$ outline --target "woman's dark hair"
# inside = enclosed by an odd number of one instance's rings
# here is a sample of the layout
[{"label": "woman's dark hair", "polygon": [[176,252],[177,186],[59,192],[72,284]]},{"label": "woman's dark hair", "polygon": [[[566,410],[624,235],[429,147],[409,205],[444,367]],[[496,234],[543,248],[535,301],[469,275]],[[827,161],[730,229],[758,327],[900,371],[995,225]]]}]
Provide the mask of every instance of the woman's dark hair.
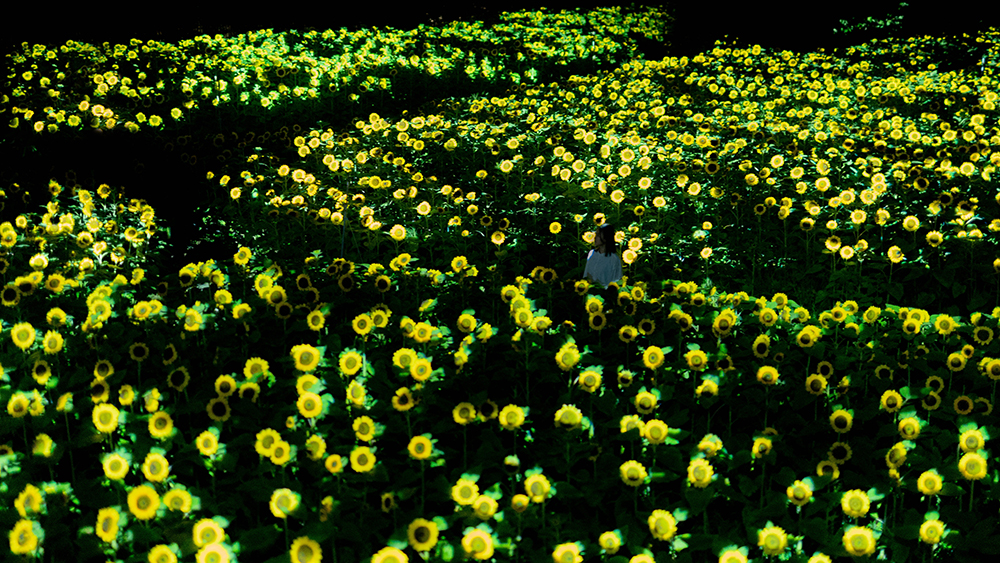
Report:
[{"label": "woman's dark hair", "polygon": [[605,224],[598,227],[598,229],[604,242],[605,249],[603,253],[607,256],[617,254],[618,248],[617,242],[615,240],[615,229],[613,225],[609,224]]}]

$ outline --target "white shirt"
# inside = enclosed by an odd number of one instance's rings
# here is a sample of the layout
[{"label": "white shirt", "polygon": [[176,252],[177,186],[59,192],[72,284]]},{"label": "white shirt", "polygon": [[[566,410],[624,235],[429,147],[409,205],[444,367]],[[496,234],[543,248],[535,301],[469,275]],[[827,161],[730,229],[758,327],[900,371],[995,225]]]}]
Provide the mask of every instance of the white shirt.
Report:
[{"label": "white shirt", "polygon": [[605,255],[604,253],[591,250],[588,257],[583,277],[592,279],[606,288],[613,282],[620,280],[623,275],[621,261],[617,254]]}]

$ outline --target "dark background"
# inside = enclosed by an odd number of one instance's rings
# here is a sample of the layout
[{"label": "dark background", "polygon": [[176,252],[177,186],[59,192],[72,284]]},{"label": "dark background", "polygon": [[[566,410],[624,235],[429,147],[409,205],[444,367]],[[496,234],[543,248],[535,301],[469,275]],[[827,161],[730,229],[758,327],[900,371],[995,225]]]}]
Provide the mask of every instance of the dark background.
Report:
[{"label": "dark background", "polygon": [[[59,44],[69,41],[125,43],[131,38],[152,39],[171,42],[201,34],[232,34],[270,28],[279,31],[291,29],[363,28],[376,26],[409,29],[421,23],[435,25],[454,20],[495,21],[500,12],[545,7],[551,10],[617,5],[613,2],[557,1],[545,2],[504,2],[486,6],[475,3],[444,3],[363,9],[364,4],[304,4],[292,6],[280,3],[264,8],[251,8],[249,4],[234,4],[230,10],[220,9],[218,3],[208,3],[213,8],[163,4],[151,11],[138,10],[141,4],[114,1],[68,9],[52,10],[52,14],[26,21],[11,17],[0,39],[5,50],[23,42]],[[664,6],[676,19],[669,48],[661,53],[644,44],[648,56],[657,58],[664,55],[693,55],[711,46],[715,40],[727,36],[767,47],[799,51],[844,46],[875,37],[955,34],[968,33],[1000,23],[996,10],[965,4],[924,4],[911,0],[904,8],[899,1],[875,0],[847,0],[834,3],[744,2],[651,2],[643,4]],[[851,34],[834,33],[834,28],[841,27],[840,20],[857,23],[870,16],[881,20],[892,14],[903,14],[901,26],[893,30],[874,27]]]}]

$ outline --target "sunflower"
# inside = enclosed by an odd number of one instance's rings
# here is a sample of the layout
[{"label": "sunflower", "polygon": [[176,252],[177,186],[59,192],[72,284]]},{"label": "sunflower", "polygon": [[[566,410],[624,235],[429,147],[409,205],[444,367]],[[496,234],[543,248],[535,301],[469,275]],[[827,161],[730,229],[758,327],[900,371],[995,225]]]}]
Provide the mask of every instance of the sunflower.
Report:
[{"label": "sunflower", "polygon": [[300,395],[296,403],[299,413],[306,418],[314,418],[322,414],[324,409],[323,400],[318,394],[311,392],[305,392]]},{"label": "sunflower", "polygon": [[50,355],[56,354],[63,350],[64,340],[60,333],[49,329],[43,337],[43,349],[45,354]]},{"label": "sunflower", "polygon": [[22,518],[28,518],[33,515],[42,513],[44,501],[40,490],[29,482],[25,487],[23,491],[19,494],[14,503],[15,507]]},{"label": "sunflower", "polygon": [[350,455],[350,461],[352,469],[356,472],[361,473],[366,473],[370,471],[374,468],[376,462],[376,458],[369,447],[363,446],[354,449]]},{"label": "sunflower", "polygon": [[150,417],[148,424],[148,429],[152,437],[161,440],[171,436],[174,430],[174,425],[172,419],[168,413],[164,411],[158,411]]},{"label": "sunflower", "polygon": [[362,416],[355,419],[352,426],[357,438],[362,441],[369,442],[375,437],[376,429],[374,421],[369,416]]},{"label": "sunflower", "polygon": [[459,479],[457,483],[451,488],[451,496],[454,501],[460,505],[465,506],[471,506],[479,495],[479,489],[477,484],[472,481],[464,479]]},{"label": "sunflower", "polygon": [[524,480],[524,488],[527,495],[533,503],[542,503],[548,496],[551,490],[551,486],[549,481],[543,474],[535,474]]},{"label": "sunflower", "polygon": [[555,423],[556,427],[564,427],[570,430],[579,428],[583,420],[583,415],[579,408],[573,405],[564,405],[555,412]]},{"label": "sunflower", "polygon": [[957,372],[961,371],[965,368],[967,360],[966,356],[960,352],[954,352],[949,355],[946,361],[946,364],[949,370],[953,372]]},{"label": "sunflower", "polygon": [[801,330],[799,332],[796,337],[796,341],[799,346],[803,348],[811,348],[820,337],[820,331],[818,327],[810,325],[805,327]]},{"label": "sunflower", "polygon": [[37,525],[30,520],[22,519],[15,524],[9,535],[11,551],[15,554],[30,554],[38,548],[39,540],[35,527]]},{"label": "sunflower", "polygon": [[398,388],[391,400],[393,408],[398,411],[403,412],[408,411],[414,407],[415,401],[409,388],[405,387]]},{"label": "sunflower", "polygon": [[347,376],[353,376],[360,370],[363,364],[363,357],[355,350],[351,349],[347,349],[341,353],[338,362],[338,366],[341,372]]},{"label": "sunflower", "polygon": [[253,403],[256,403],[260,392],[260,387],[257,383],[251,382],[247,382],[240,385],[239,392],[238,392],[240,399],[246,399],[249,397]]},{"label": "sunflower", "polygon": [[132,359],[138,362],[142,362],[149,357],[149,347],[144,343],[138,342],[132,344],[129,348],[129,354]]},{"label": "sunflower", "polygon": [[954,400],[953,407],[956,413],[963,416],[971,413],[974,408],[974,402],[970,397],[963,395],[958,397]]},{"label": "sunflower", "polygon": [[818,374],[812,374],[806,380],[805,385],[806,389],[810,394],[817,395],[821,395],[825,393],[827,386],[827,382],[826,378]]},{"label": "sunflower", "polygon": [[853,416],[848,410],[840,409],[832,413],[829,418],[830,424],[834,431],[838,433],[845,433],[849,431],[853,424]]},{"label": "sunflower", "polygon": [[687,469],[688,481],[691,485],[697,488],[705,488],[712,482],[712,478],[714,474],[714,470],[711,464],[704,458],[692,459]]},{"label": "sunflower", "polygon": [[937,392],[931,391],[922,401],[922,406],[927,410],[936,410],[941,407],[942,400],[940,396]]},{"label": "sunflower", "polygon": [[657,346],[648,346],[643,353],[643,364],[649,369],[655,370],[662,366],[664,361],[663,353],[661,348]]},{"label": "sunflower", "polygon": [[769,336],[765,334],[760,334],[755,340],[752,347],[753,355],[762,359],[767,357],[769,353],[769,348],[771,341]]},{"label": "sunflower", "polygon": [[414,325],[412,333],[413,338],[419,343],[425,343],[429,342],[432,336],[434,329],[432,326],[424,322],[419,322]]},{"label": "sunflower", "polygon": [[226,397],[217,397],[210,400],[206,406],[206,410],[210,418],[215,421],[220,422],[225,422],[231,417],[231,410]]},{"label": "sunflower", "polygon": [[498,417],[501,425],[504,429],[512,430],[519,428],[525,420],[525,414],[524,409],[516,405],[511,404],[504,407],[500,412]]},{"label": "sunflower", "polygon": [[286,488],[275,489],[270,497],[269,508],[272,514],[277,518],[285,519],[289,515],[293,513],[298,509],[301,499],[300,495]]},{"label": "sunflower", "polygon": [[638,411],[642,414],[649,414],[656,408],[657,402],[657,396],[647,391],[642,391],[635,396],[634,403]]},{"label": "sunflower", "polygon": [[161,482],[169,476],[170,465],[166,458],[162,454],[151,452],[146,457],[141,468],[146,479],[154,483]]},{"label": "sunflower", "polygon": [[[275,442],[273,449],[269,458],[272,463],[277,466],[282,466],[291,460],[291,446],[283,440],[279,440]],[[291,419],[294,417],[288,417]]]},{"label": "sunflower", "polygon": [[898,431],[901,437],[905,440],[911,440],[915,439],[919,436],[921,429],[920,421],[914,417],[908,417],[899,421],[898,426]]},{"label": "sunflower", "polygon": [[937,495],[943,488],[943,481],[940,475],[935,470],[931,469],[923,472],[919,477],[917,481],[917,485],[920,492],[927,496]]},{"label": "sunflower", "polygon": [[433,368],[429,359],[424,358],[420,358],[413,361],[409,366],[409,372],[413,379],[419,382],[425,381],[429,378],[433,371]]},{"label": "sunflower", "polygon": [[987,461],[980,453],[971,452],[963,455],[958,464],[958,468],[963,477],[968,480],[979,480],[983,478],[987,475]]},{"label": "sunflower", "polygon": [[26,350],[32,346],[36,338],[36,331],[29,322],[22,322],[14,325],[11,329],[11,337],[15,345],[22,350]]},{"label": "sunflower", "polygon": [[160,498],[154,489],[147,485],[140,485],[132,489],[128,495],[128,504],[130,512],[139,520],[149,520],[155,517],[157,511],[160,505]]},{"label": "sunflower", "polygon": [[700,349],[698,350],[689,350],[685,355],[685,359],[689,368],[693,370],[700,371],[704,370],[708,364],[708,358],[706,353]]},{"label": "sunflower", "polygon": [[580,547],[575,543],[565,543],[557,546],[552,553],[552,558],[555,563],[583,563],[583,558],[580,554]]},{"label": "sunflower", "polygon": [[99,360],[95,365],[93,373],[94,373],[95,377],[102,379],[106,379],[112,375],[113,375],[115,371],[113,365],[107,360]]},{"label": "sunflower", "polygon": [[324,466],[330,473],[335,474],[340,474],[343,470],[343,459],[340,455],[332,454],[334,455],[327,456],[324,462]]},{"label": "sunflower", "polygon": [[656,539],[667,541],[671,540],[677,532],[677,522],[672,514],[664,510],[654,510],[647,520],[650,531]]},{"label": "sunflower", "polygon": [[494,553],[494,541],[492,536],[486,531],[479,529],[473,529],[463,536],[461,543],[463,549],[468,556],[478,560],[488,560],[492,558]]},{"label": "sunflower", "polygon": [[123,479],[128,473],[130,468],[129,463],[123,456],[117,453],[113,453],[104,457],[102,464],[105,475],[109,479],[119,481]]},{"label": "sunflower", "polygon": [[290,558],[292,563],[319,563],[322,559],[322,551],[320,545],[317,541],[311,539],[307,536],[301,536],[294,540],[290,548]]},{"label": "sunflower", "polygon": [[410,441],[407,448],[410,456],[415,459],[420,460],[429,459],[433,452],[433,445],[431,441],[428,437],[423,435],[419,436],[414,436]]},{"label": "sunflower", "polygon": [[768,456],[772,450],[773,446],[772,441],[768,438],[763,437],[755,438],[752,448],[752,453],[753,457],[758,459]]},{"label": "sunflower", "polygon": [[902,396],[896,390],[887,390],[882,395],[880,400],[881,408],[890,413],[898,412],[902,408],[903,400]]},{"label": "sunflower", "polygon": [[20,300],[21,294],[17,287],[12,284],[7,284],[0,291],[0,297],[4,306],[9,307],[17,306]]},{"label": "sunflower", "polygon": [[147,558],[150,563],[177,563],[177,556],[170,548],[170,547],[164,544],[159,544],[150,549]]},{"label": "sunflower", "polygon": [[191,512],[193,501],[191,494],[187,491],[183,489],[172,489],[163,496],[163,504],[171,511],[186,513]]},{"label": "sunflower", "polygon": [[303,344],[292,347],[291,354],[295,362],[295,367],[300,371],[307,372],[311,372],[315,370],[321,359],[320,351],[314,347],[306,344]]},{"label": "sunflower", "polygon": [[779,527],[771,526],[758,531],[758,546],[762,547],[765,555],[772,556],[779,555],[784,552],[787,547],[787,535],[783,529]]},{"label": "sunflower", "polygon": [[370,559],[371,563],[408,563],[408,558],[406,554],[398,549],[393,547],[384,547],[376,553]]},{"label": "sunflower", "polygon": [[296,379],[296,390],[299,395],[311,391],[317,391],[321,389],[320,384],[320,380],[315,376],[311,374],[303,374]]},{"label": "sunflower", "polygon": [[985,440],[982,432],[978,429],[969,429],[962,433],[959,439],[959,445],[963,452],[968,453],[976,452],[985,447]]},{"label": "sunflower", "polygon": [[575,343],[567,342],[557,352],[555,356],[556,361],[561,370],[568,371],[576,365],[580,359],[580,353]]},{"label": "sunflower", "polygon": [[356,380],[352,380],[347,388],[347,400],[351,403],[357,406],[363,406],[366,398],[366,391],[363,385]]},{"label": "sunflower", "polygon": [[667,438],[669,434],[669,427],[662,421],[658,419],[654,419],[645,423],[643,430],[643,435],[646,440],[653,444],[659,444],[664,442]]},{"label": "sunflower", "polygon": [[229,563],[231,559],[229,548],[225,545],[220,543],[213,543],[205,546],[199,549],[196,555],[196,559],[197,563]]},{"label": "sunflower", "polygon": [[758,320],[765,326],[769,327],[774,325],[777,321],[779,317],[776,312],[772,309],[768,307],[763,307],[758,314]]},{"label": "sunflower", "polygon": [[813,491],[811,486],[809,483],[799,480],[797,480],[786,489],[786,494],[790,502],[800,507],[809,503],[812,497]]},{"label": "sunflower", "polygon": [[976,327],[973,331],[973,337],[977,344],[984,346],[988,345],[994,339],[994,332],[992,328],[983,326],[984,327]]},{"label": "sunflower", "polygon": [[851,458],[853,454],[852,450],[848,444],[844,442],[834,442],[828,451],[828,455],[829,459],[838,465],[842,465]]},{"label": "sunflower", "polygon": [[858,518],[866,515],[870,507],[870,500],[867,494],[863,491],[857,489],[844,492],[841,499],[841,506],[844,513],[848,516],[854,518]]},{"label": "sunflower", "polygon": [[199,451],[202,455],[209,456],[214,455],[219,449],[218,435],[210,430],[205,430],[196,439],[196,445]]},{"label": "sunflower", "polygon": [[476,517],[483,521],[488,521],[495,515],[498,508],[498,504],[496,500],[486,495],[479,495],[472,505],[473,511]]},{"label": "sunflower", "polygon": [[590,315],[588,321],[589,325],[592,330],[603,330],[607,323],[607,319],[605,314],[602,312]]},{"label": "sunflower", "polygon": [[118,428],[120,412],[118,408],[109,403],[102,403],[95,406],[92,413],[93,422],[98,431],[105,434],[109,434],[113,432]]},{"label": "sunflower", "polygon": [[462,402],[455,406],[452,412],[454,421],[461,425],[466,425],[473,421],[477,418],[477,414],[474,405],[467,402]]},{"label": "sunflower", "polygon": [[234,256],[234,263],[240,266],[245,266],[249,261],[252,257],[252,253],[250,249],[246,247],[241,247]]},{"label": "sunflower", "polygon": [[920,539],[924,542],[930,544],[936,544],[940,542],[945,533],[945,526],[939,519],[927,519],[920,527],[919,531]]},{"label": "sunflower", "polygon": [[215,520],[204,518],[196,523],[192,530],[192,537],[196,547],[200,548],[209,545],[221,543],[225,541],[226,537],[225,531]]},{"label": "sunflower", "polygon": [[871,530],[866,527],[860,527],[854,526],[847,530],[843,535],[842,542],[848,553],[853,556],[860,556],[872,554],[875,550],[875,539]]},{"label": "sunflower", "polygon": [[102,379],[96,379],[91,381],[90,385],[91,393],[91,399],[93,403],[98,404],[104,403],[108,401],[110,394],[110,387],[106,381]]},{"label": "sunflower", "polygon": [[777,383],[779,376],[778,370],[772,366],[763,366],[758,369],[757,376],[758,381],[766,385],[773,385]]},{"label": "sunflower", "polygon": [[632,487],[637,487],[643,484],[648,476],[646,469],[642,464],[633,460],[623,463],[620,467],[620,476],[623,483]]},{"label": "sunflower", "polygon": [[817,476],[820,477],[829,474],[833,480],[839,479],[840,474],[840,470],[838,465],[833,461],[828,459],[820,462],[817,466]]}]

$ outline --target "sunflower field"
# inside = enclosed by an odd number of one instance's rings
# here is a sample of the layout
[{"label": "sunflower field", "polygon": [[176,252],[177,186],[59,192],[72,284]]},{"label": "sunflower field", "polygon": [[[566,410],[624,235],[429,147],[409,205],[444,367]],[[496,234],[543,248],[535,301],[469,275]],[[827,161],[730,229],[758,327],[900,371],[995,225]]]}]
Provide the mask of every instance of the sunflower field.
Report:
[{"label": "sunflower field", "polygon": [[[0,230],[0,527],[7,532],[5,560],[223,563],[464,561],[649,563],[671,561],[983,560],[995,555],[1000,473],[991,458],[1000,357],[1000,194],[992,178],[1000,159],[1000,32],[869,42],[836,52],[788,52],[724,41],[693,57],[646,58],[636,41],[668,42],[672,17],[656,8],[505,12],[497,25],[458,21],[434,27],[251,32],[168,42],[28,44],[7,57],[0,85],[2,172]],[[125,162],[105,146],[152,146],[197,179],[164,189],[119,184],[101,174]],[[625,276],[607,289],[581,279],[596,225],[614,224]],[[194,216],[213,255],[194,261],[173,234]],[[980,65],[949,69],[942,43],[976,52]],[[59,166],[88,146],[105,167]],[[149,178],[179,173],[167,167],[145,172]],[[55,163],[40,180],[37,162]]]}]

